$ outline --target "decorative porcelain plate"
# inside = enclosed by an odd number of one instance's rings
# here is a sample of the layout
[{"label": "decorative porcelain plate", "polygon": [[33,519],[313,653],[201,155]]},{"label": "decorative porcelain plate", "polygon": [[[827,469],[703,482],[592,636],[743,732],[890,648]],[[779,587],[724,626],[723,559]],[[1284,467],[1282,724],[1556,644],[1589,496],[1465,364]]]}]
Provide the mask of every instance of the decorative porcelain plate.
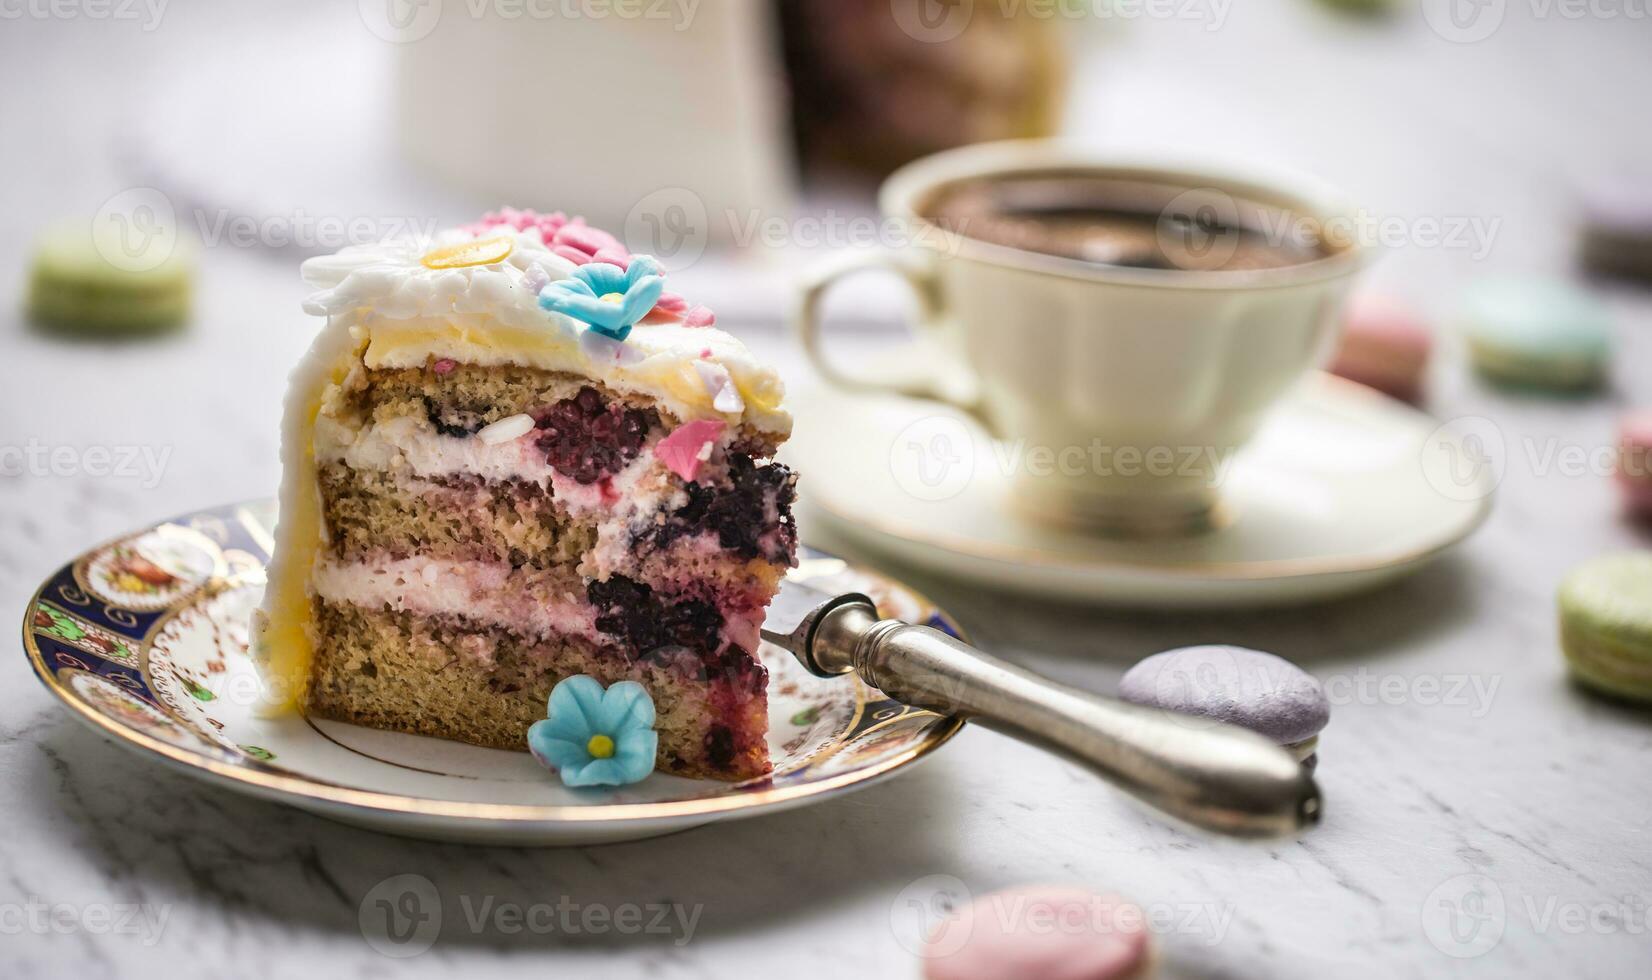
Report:
[{"label": "decorative porcelain plate", "polygon": [[1222,523],[1210,532],[1178,538],[1115,539],[1038,525],[1014,514],[1016,446],[995,440],[959,410],[933,402],[885,395],[847,395],[818,385],[787,393],[798,424],[782,454],[810,489],[801,515],[811,540],[845,552],[874,551],[935,574],[1001,589],[1117,605],[1156,607],[1236,607],[1322,600],[1377,586],[1420,568],[1469,536],[1488,516],[1498,471],[1471,419],[1445,425],[1417,410],[1365,387],[1326,375],[1312,376],[1272,414],[1254,440],[1235,455],[1220,488]]},{"label": "decorative porcelain plate", "polygon": [[[775,771],[763,779],[733,784],[654,773],[641,783],[615,790],[568,790],[527,755],[295,716],[271,720],[253,716],[258,682],[248,655],[248,620],[262,593],[275,509],[265,503],[201,511],[127,536],[75,559],[42,584],[24,617],[23,644],[40,679],[76,716],[128,748],[211,782],[357,825],[420,837],[524,845],[588,844],[633,839],[810,803],[866,785],[920,759],[955,734],[962,722],[898,704],[853,678],[816,679],[784,651],[766,644],[760,654],[770,673],[770,749]],[[885,614],[955,632],[957,626],[924,599],[899,584],[807,548],[793,576],[874,595]]]}]

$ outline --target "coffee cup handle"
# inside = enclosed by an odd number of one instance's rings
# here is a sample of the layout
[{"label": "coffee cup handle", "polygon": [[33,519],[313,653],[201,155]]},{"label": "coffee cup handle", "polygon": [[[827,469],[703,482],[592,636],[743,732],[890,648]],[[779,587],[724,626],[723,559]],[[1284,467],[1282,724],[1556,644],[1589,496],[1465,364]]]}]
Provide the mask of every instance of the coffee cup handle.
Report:
[{"label": "coffee cup handle", "polygon": [[[944,373],[934,370],[934,364],[952,362],[919,338],[915,345],[925,350],[880,360],[887,368],[849,373],[832,364],[823,347],[821,308],[826,293],[843,279],[868,271],[893,272],[905,282],[919,303],[918,329],[934,328],[946,314],[933,260],[919,252],[886,250],[877,252],[844,255],[823,263],[806,273],[793,321],[795,333],[809,361],[827,382],[844,390],[860,392],[875,391],[942,401],[975,414],[977,408],[972,393],[975,386],[971,371],[959,364]],[[914,370],[908,365],[929,365]]]}]

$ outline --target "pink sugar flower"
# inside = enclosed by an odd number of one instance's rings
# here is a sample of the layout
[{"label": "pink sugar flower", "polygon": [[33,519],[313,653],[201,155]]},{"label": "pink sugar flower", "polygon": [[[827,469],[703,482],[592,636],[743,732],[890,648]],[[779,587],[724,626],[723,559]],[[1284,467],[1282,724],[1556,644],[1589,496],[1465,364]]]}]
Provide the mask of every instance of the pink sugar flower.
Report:
[{"label": "pink sugar flower", "polygon": [[610,233],[586,224],[583,218],[576,217],[558,229],[546,242],[555,253],[578,265],[583,265],[592,262],[602,262],[627,270],[630,260],[630,253],[618,239]]},{"label": "pink sugar flower", "polygon": [[656,305],[643,322],[648,324],[679,323],[691,327],[708,327],[716,322],[715,314],[705,306],[696,305],[691,307],[686,299],[679,294],[664,292]]},{"label": "pink sugar flower", "polygon": [[509,207],[504,207],[497,211],[487,213],[479,220],[463,228],[472,234],[479,235],[493,228],[508,227],[520,231],[537,230],[543,243],[549,244],[552,239],[569,221],[566,215],[559,211],[543,215],[530,209],[521,210]]},{"label": "pink sugar flower", "polygon": [[[633,257],[620,240],[611,233],[589,225],[582,216],[570,218],[562,211],[544,214],[528,209],[503,207],[466,226],[464,230],[478,236],[491,229],[507,227],[520,232],[534,230],[552,253],[577,266],[600,263],[628,270]],[[691,306],[680,294],[664,293],[644,322],[654,323],[681,322],[688,327],[709,327],[716,323],[716,316],[704,306]],[[546,284],[533,277],[528,282],[529,288],[536,293]]]}]

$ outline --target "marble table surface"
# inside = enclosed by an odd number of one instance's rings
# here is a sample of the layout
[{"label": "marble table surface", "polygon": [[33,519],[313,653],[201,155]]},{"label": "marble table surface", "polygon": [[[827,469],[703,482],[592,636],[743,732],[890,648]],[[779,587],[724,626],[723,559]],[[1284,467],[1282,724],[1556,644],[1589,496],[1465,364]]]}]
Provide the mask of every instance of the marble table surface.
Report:
[{"label": "marble table surface", "polygon": [[[20,651],[0,663],[0,974],[10,976],[454,976],[917,976],[917,909],[1027,881],[1073,883],[1127,896],[1150,912],[1166,976],[1645,976],[1652,965],[1651,717],[1583,694],[1566,683],[1556,646],[1552,594],[1567,566],[1602,551],[1652,545],[1652,537],[1618,520],[1610,482],[1591,466],[1560,463],[1611,446],[1615,412],[1652,399],[1652,306],[1646,294],[1611,290],[1620,352],[1610,392],[1574,402],[1506,396],[1473,382],[1448,347],[1431,380],[1429,410],[1442,418],[1488,417],[1504,437],[1506,470],[1491,521],[1463,548],[1419,575],[1376,593],[1307,609],[1172,616],[1044,605],[919,578],[989,649],[1075,685],[1106,692],[1139,655],[1197,641],[1226,641],[1277,651],[1328,681],[1337,702],[1320,750],[1325,822],[1299,839],[1259,843],[1219,839],[1166,823],[1072,765],[975,728],[906,776],[811,808],[614,847],[539,851],[464,847],[382,836],[218,790],[136,758],[73,722],[31,677]],[[1652,167],[1643,121],[1626,93],[1646,90],[1646,21],[1529,23],[1536,9],[1514,4],[1502,33],[1480,45],[1447,47],[1413,23],[1362,33],[1292,3],[1290,14],[1232,10],[1221,31],[1148,23],[1110,37],[1080,106],[1099,129],[1159,145],[1188,130],[1325,173],[1404,215],[1489,216],[1502,228],[1485,254],[1402,242],[1372,277],[1438,314],[1459,282],[1484,273],[1565,273],[1568,230],[1557,187],[1582,141],[1595,159]],[[274,422],[286,368],[307,342],[292,256],[224,246],[204,252],[197,320],[183,337],[129,348],[66,345],[29,333],[15,316],[28,230],[58,213],[89,213],[132,179],[97,121],[112,122],[173,41],[60,23],[0,21],[0,209],[10,225],[0,239],[1,446],[146,449],[156,468],[114,477],[13,465],[0,474],[0,606],[18,616],[36,583],[71,554],[140,523],[218,502],[269,495],[277,477]],[[415,958],[387,959],[363,935],[363,910],[379,884],[404,873],[428,877],[444,902],[440,938]],[[679,911],[655,930],[585,928],[584,912],[633,904]],[[734,325],[795,378],[803,369],[773,322]],[[193,11],[180,2],[168,16],[182,36]]]}]

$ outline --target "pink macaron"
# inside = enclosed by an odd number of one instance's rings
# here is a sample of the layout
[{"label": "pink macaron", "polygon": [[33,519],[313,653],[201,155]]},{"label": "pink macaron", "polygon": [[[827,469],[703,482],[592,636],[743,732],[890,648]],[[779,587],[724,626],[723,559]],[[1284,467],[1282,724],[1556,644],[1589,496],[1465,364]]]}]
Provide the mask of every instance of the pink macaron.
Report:
[{"label": "pink macaron", "polygon": [[1115,897],[1064,885],[1034,885],[1017,887],[981,896],[930,935],[924,951],[925,980],[1002,980],[1006,978],[1039,978],[1043,980],[1121,980],[1145,974],[1152,944],[1142,909]]},{"label": "pink macaron", "polygon": [[1652,409],[1641,409],[1622,416],[1619,425],[1619,448],[1616,472],[1616,479],[1623,490],[1627,507],[1631,514],[1644,518],[1652,518]]},{"label": "pink macaron", "polygon": [[1432,330],[1414,311],[1398,301],[1383,296],[1364,296],[1354,298],[1346,312],[1340,346],[1330,368],[1332,373],[1407,401],[1416,401],[1420,398],[1423,378],[1433,345]]}]

